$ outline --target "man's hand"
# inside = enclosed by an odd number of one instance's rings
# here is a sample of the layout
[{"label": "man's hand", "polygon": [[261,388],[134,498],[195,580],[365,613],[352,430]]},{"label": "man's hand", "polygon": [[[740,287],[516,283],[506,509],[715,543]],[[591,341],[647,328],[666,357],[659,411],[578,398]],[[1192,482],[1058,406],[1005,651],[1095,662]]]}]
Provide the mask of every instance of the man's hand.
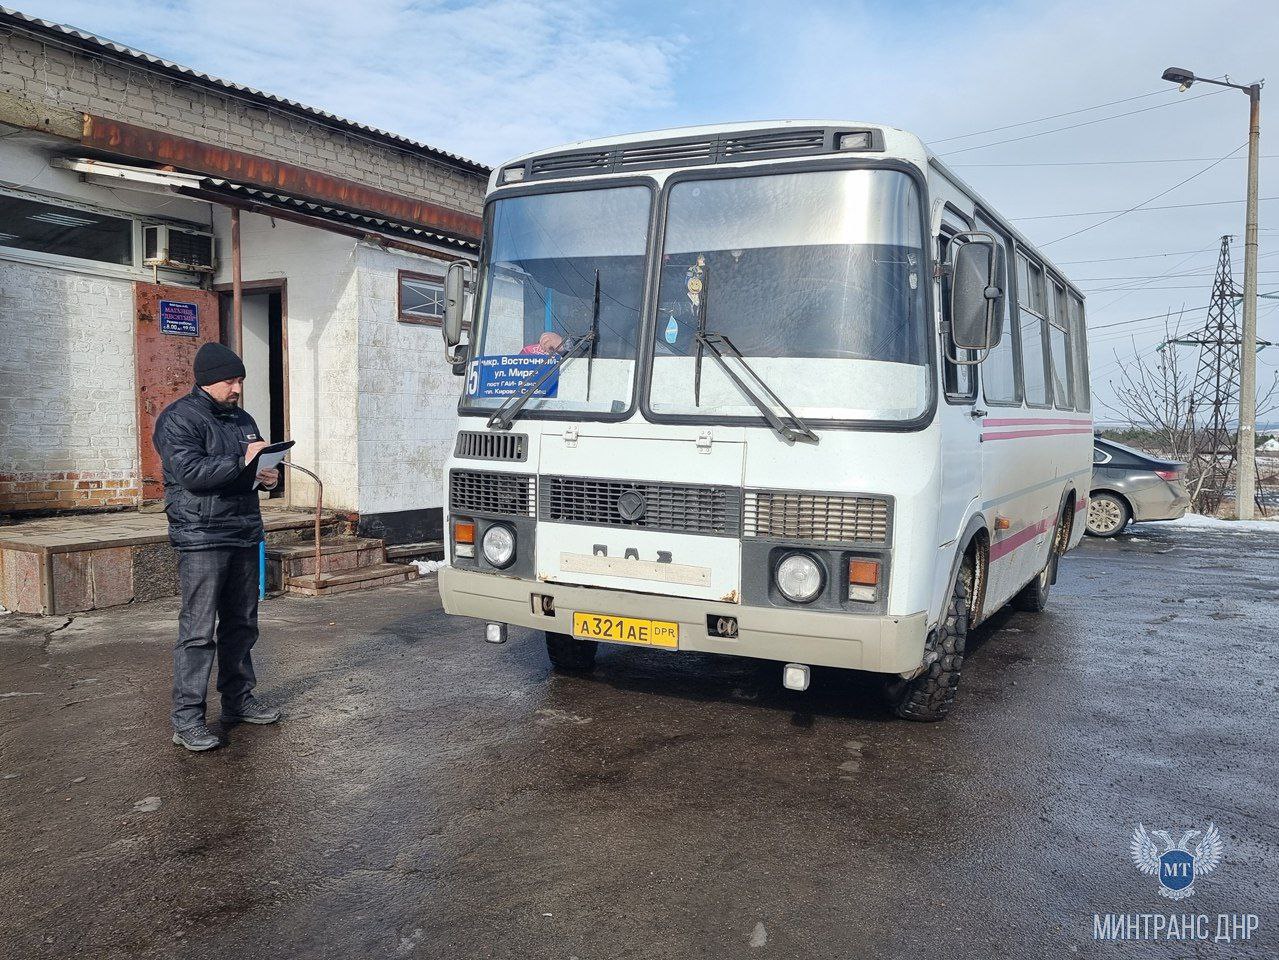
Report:
[{"label": "man's hand", "polygon": [[258,453],[270,445],[267,441],[255,441],[248,444],[245,452],[244,459],[246,465],[252,462]]},{"label": "man's hand", "polygon": [[258,471],[256,475],[256,479],[263,489],[273,489],[277,484],[279,477],[278,470],[274,468]]}]

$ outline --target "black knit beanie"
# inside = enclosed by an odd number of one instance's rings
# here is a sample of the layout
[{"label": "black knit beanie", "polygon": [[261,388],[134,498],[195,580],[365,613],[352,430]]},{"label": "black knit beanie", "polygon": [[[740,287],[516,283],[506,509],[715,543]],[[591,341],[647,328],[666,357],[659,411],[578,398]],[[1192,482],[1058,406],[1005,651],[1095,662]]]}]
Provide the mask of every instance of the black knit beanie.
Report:
[{"label": "black knit beanie", "polygon": [[204,386],[222,381],[245,376],[246,372],[243,362],[236,353],[219,343],[209,342],[199,348],[194,361],[194,372],[196,385]]}]

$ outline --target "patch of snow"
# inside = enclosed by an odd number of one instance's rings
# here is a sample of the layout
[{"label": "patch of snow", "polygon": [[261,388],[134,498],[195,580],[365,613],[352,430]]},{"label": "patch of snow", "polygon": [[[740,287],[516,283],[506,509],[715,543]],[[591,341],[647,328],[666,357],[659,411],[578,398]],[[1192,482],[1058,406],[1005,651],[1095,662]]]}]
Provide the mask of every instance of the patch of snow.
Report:
[{"label": "patch of snow", "polygon": [[158,810],[162,804],[162,799],[158,796],[147,796],[136,802],[133,806],[133,812],[142,813],[149,813]]},{"label": "patch of snow", "polygon": [[752,931],[749,941],[750,948],[758,949],[767,945],[768,939],[768,935],[764,923],[761,921],[756,924]]},{"label": "patch of snow", "polygon": [[1240,533],[1268,533],[1279,534],[1279,521],[1271,520],[1258,520],[1246,521],[1230,520],[1187,512],[1181,519],[1161,522],[1159,527],[1185,528]]},{"label": "patch of snow", "polygon": [[434,573],[448,565],[446,561],[413,560],[412,563],[417,569],[419,576],[425,576],[429,574]]},{"label": "patch of snow", "polygon": [[2,605],[0,605],[0,616],[8,615],[13,612]]}]

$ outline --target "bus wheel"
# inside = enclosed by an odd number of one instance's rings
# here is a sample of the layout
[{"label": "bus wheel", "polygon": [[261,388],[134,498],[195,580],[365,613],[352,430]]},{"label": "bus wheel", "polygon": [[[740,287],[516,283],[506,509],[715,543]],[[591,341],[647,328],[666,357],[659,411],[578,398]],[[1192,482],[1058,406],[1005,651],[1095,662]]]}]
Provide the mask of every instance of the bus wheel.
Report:
[{"label": "bus wheel", "polygon": [[594,667],[598,644],[594,641],[579,639],[566,634],[547,632],[545,635],[548,655],[554,669],[559,672],[570,673],[589,673]]},{"label": "bus wheel", "polygon": [[895,678],[889,681],[886,691],[894,713],[900,718],[919,721],[940,721],[947,716],[954,702],[960,678],[970,620],[969,592],[973,569],[967,563],[960,571],[944,619],[930,635],[925,646],[924,661],[927,665],[923,672],[910,680]]}]

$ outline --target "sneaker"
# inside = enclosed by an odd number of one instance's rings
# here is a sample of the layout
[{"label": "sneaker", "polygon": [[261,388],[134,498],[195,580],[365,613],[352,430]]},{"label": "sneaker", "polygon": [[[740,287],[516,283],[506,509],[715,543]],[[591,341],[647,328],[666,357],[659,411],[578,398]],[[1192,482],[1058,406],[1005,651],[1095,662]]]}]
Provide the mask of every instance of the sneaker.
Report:
[{"label": "sneaker", "polygon": [[277,709],[265,706],[250,696],[241,704],[233,710],[224,709],[222,713],[222,720],[226,723],[245,723],[263,725],[274,723],[281,719],[281,712]]},{"label": "sneaker", "polygon": [[186,729],[174,732],[172,739],[173,743],[193,752],[207,751],[224,745],[222,740],[210,731],[207,726],[202,723]]}]

